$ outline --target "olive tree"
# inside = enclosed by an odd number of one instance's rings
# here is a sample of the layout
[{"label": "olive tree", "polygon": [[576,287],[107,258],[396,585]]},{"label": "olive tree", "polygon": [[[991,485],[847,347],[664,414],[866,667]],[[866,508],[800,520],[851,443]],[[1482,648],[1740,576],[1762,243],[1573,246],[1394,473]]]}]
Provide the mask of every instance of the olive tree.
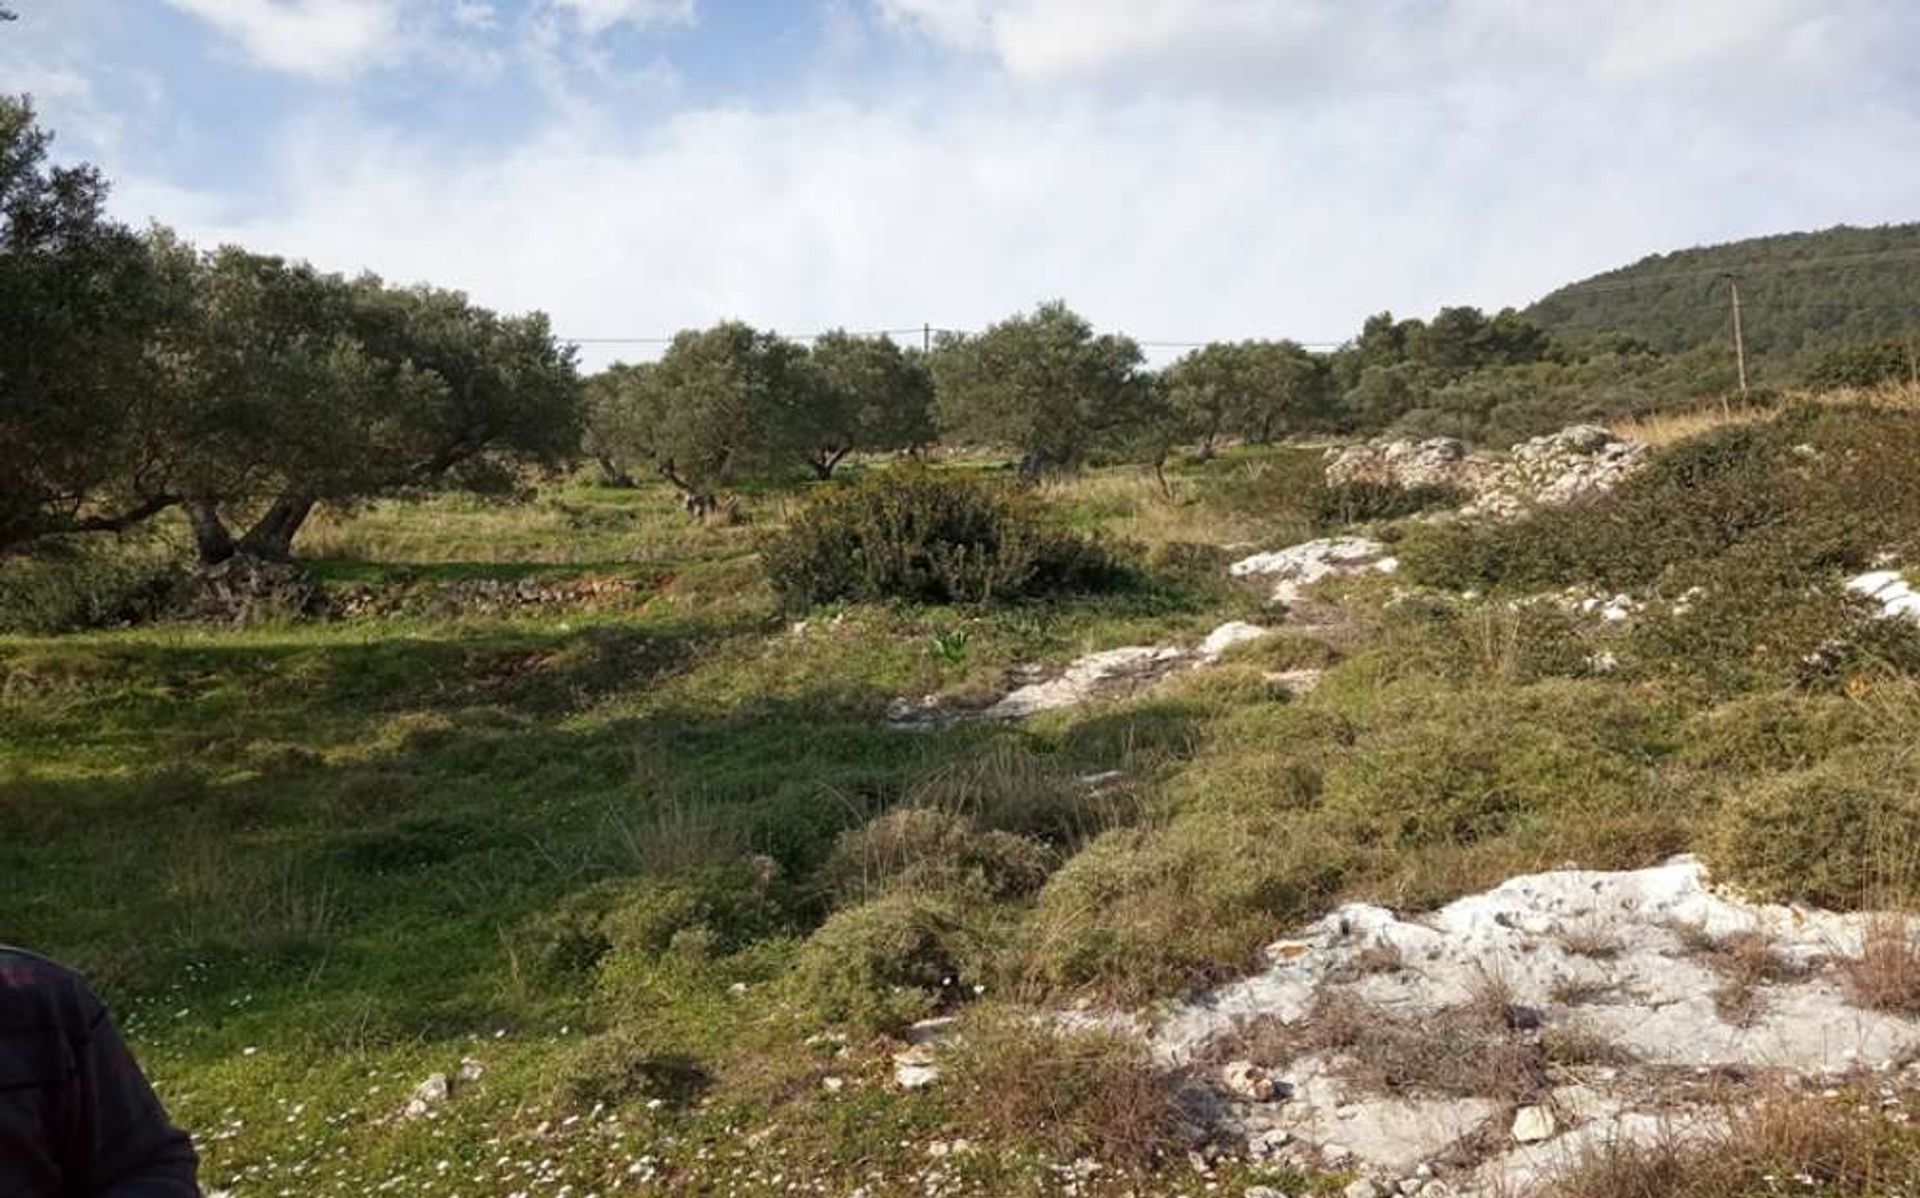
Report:
[{"label": "olive tree", "polygon": [[810,355],[818,386],[809,409],[803,413],[805,459],[819,479],[830,478],[840,461],[853,450],[880,451],[915,449],[933,439],[931,375],[917,353],[907,353],[887,336],[864,337],[833,330],[816,339]]},{"label": "olive tree", "polygon": [[572,452],[579,440],[579,397],[572,350],[556,344],[543,314],[504,317],[473,304],[461,293],[427,287],[391,288],[371,275],[349,280],[297,263],[227,247],[203,256],[177,245],[166,252],[196,259],[193,301],[187,317],[163,331],[159,352],[176,409],[193,415],[179,432],[189,451],[180,453],[173,484],[192,526],[201,562],[213,564],[239,552],[270,558],[289,557],[294,538],[315,507],[438,488],[500,489],[520,463],[555,463]]},{"label": "olive tree", "polygon": [[704,517],[724,510],[716,492],[742,476],[790,471],[818,445],[810,422],[821,392],[821,382],[802,347],[771,332],[759,331],[739,322],[726,322],[704,330],[681,331],[658,363],[615,367],[590,382],[592,401],[588,444],[618,471],[650,470],[677,488],[690,513]]},{"label": "olive tree", "polygon": [[29,101],[0,95],[0,553],[20,548],[48,535],[129,528],[173,504],[165,482],[175,444],[163,434],[169,415],[153,390],[148,346],[153,330],[167,318],[171,293],[138,235],[104,215],[107,184],[93,167],[52,167],[46,160],[52,136],[38,126]]},{"label": "olive tree", "polygon": [[1095,335],[1088,322],[1057,301],[993,325],[976,336],[944,334],[931,361],[941,431],[958,439],[1010,445],[1020,451],[1022,475],[1081,465],[1093,449],[1122,435],[1136,418],[1146,384],[1139,372],[1142,352],[1132,339],[1114,334]]}]

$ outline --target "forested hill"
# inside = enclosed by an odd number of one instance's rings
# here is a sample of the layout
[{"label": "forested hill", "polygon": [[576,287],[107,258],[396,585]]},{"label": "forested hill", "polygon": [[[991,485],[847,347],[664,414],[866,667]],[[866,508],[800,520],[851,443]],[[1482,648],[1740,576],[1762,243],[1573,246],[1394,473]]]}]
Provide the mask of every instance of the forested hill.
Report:
[{"label": "forested hill", "polygon": [[1920,223],[1863,228],[1839,226],[1821,232],[1774,235],[1650,256],[1636,263],[1557,289],[1529,308],[1525,314],[1568,342],[1585,343],[1612,334],[1629,336],[1670,354],[1707,344],[1726,344],[1730,334],[1729,273],[1738,279],[1748,351],[1764,373],[1772,373],[1839,347],[1920,336]]}]

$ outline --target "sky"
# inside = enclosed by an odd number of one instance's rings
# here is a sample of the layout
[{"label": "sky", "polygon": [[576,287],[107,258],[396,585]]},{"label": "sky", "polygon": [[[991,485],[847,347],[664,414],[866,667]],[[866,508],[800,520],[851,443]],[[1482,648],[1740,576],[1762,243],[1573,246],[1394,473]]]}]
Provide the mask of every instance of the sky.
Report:
[{"label": "sky", "polygon": [[129,222],[160,221],[205,246],[231,241],[339,270],[456,287],[501,310],[543,309],[594,365],[657,351],[598,338],[655,338],[729,317],[797,335],[828,328],[978,327],[1051,298],[1064,299],[1096,324],[1157,344],[1264,336],[1337,343],[1373,311],[1425,316],[1444,304],[1523,305],[1559,284],[1657,252],[1772,232],[1920,218],[1920,4],[1910,0],[8,0],[20,20],[0,26],[0,91],[31,93],[63,159],[93,161],[114,181],[113,210]]}]

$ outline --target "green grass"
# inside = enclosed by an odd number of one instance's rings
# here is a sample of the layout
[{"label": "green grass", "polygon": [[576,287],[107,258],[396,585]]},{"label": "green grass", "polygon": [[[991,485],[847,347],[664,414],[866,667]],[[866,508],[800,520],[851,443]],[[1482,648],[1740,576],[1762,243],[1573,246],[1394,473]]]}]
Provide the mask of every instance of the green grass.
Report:
[{"label": "green grass", "polygon": [[[1072,1122],[1025,1136],[1019,1119],[982,1121],[966,1094],[1004,1074],[976,1056],[954,1086],[898,1093],[882,1032],[913,1014],[955,1006],[981,1022],[1086,994],[1131,1004],[1166,1000],[1250,966],[1262,944],[1347,896],[1418,906],[1559,861],[1636,865],[1684,848],[1744,842],[1727,830],[1769,815],[1729,797],[1790,792],[1805,769],[1843,791],[1913,732],[1914,679],[1897,654],[1790,679],[1595,621],[1428,593],[1407,597],[1382,578],[1338,590],[1339,624],[1273,639],[1130,700],[1006,725],[902,733],[881,720],[893,696],[992,694],[1010,668],[1118,645],[1194,641],[1222,620],[1272,618],[1221,574],[1225,541],[1274,548],[1315,533],[1319,452],[1273,447],[1172,468],[1170,493],[1131,467],[1046,484],[1073,527],[1141,542],[1142,577],[1112,592],[980,608],[858,603],[785,615],[759,572],[755,545],[794,508],[790,495],[753,493],[744,527],[693,525],[664,490],[551,485],[517,504],[440,499],[328,518],[303,546],[326,588],[423,597],[383,615],[229,629],[182,622],[55,636],[0,636],[0,937],[75,962],[100,984],[179,1117],[200,1134],[210,1184],[249,1193],[481,1192],[612,1191],[650,1173],[685,1193],[785,1193],[793,1182],[837,1192],[1057,1193],[1060,1155],[1110,1143],[1109,1120],[1156,1119],[1149,1097],[1105,1107],[1087,1078],[1138,1079],[1127,1059],[1088,1047],[1088,1068],[1021,1100]],[[552,580],[634,579],[617,600],[441,613],[432,598],[475,579]],[[1201,1192],[1175,1154],[1120,1160],[1081,1192]],[[429,1120],[393,1119],[414,1083],[471,1055],[488,1070]],[[1308,664],[1329,670],[1312,697],[1294,698],[1264,675]],[[935,1160],[924,1146],[962,1135],[978,1150]],[[1613,673],[1592,666],[1603,649],[1629,658]],[[1337,1181],[1275,1178],[1290,1193]],[[1230,1166],[1223,1188],[1259,1180]]]}]

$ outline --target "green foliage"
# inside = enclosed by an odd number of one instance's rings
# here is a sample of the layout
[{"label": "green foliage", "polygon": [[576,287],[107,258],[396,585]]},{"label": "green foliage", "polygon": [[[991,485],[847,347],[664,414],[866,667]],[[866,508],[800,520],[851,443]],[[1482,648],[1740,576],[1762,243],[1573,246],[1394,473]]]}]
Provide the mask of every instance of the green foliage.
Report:
[{"label": "green foliage", "polygon": [[1059,301],[1042,305],[1031,315],[1013,316],[974,336],[942,334],[931,360],[940,426],[944,436],[965,442],[1012,446],[1022,454],[1024,473],[1080,466],[1101,444],[1127,435],[1138,423],[1152,390],[1137,372],[1143,357],[1135,341],[1115,334],[1095,335],[1090,325]]},{"label": "green foliage", "polygon": [[47,634],[145,623],[183,612],[190,605],[191,589],[185,573],[171,556],[127,552],[109,553],[77,548],[69,552],[0,559],[0,632]]},{"label": "green foliage", "polygon": [[351,280],[230,246],[202,256],[161,228],[144,240],[104,218],[106,183],[89,167],[51,168],[45,164],[48,141],[24,101],[0,100],[0,426],[0,550],[53,533],[124,530],[175,506],[187,508],[202,560],[220,562],[237,548],[228,524],[245,519],[238,549],[283,558],[313,507],[448,485],[502,487],[522,461],[551,463],[573,452],[580,436],[572,352],[556,343],[543,315],[503,317],[473,305],[461,294],[422,287],[392,289],[369,275]]},{"label": "green foliage", "polygon": [[1360,741],[1351,754],[1325,776],[1325,806],[1358,842],[1398,849],[1437,845],[1463,845],[1497,837],[1520,822],[1562,814],[1571,794],[1590,807],[1626,808],[1647,784],[1643,765],[1580,730],[1523,710],[1503,697],[1486,699],[1469,693],[1456,703],[1383,726]]},{"label": "green foliage", "polygon": [[932,377],[919,353],[904,351],[886,336],[862,337],[832,330],[814,339],[809,359],[820,380],[819,393],[807,417],[811,427],[806,457],[817,476],[827,478],[845,455],[856,450],[870,452],[914,449],[932,442],[936,433],[932,418]]},{"label": "green foliage", "polygon": [[167,367],[161,391],[178,415],[180,450],[167,486],[190,514],[202,561],[220,561],[236,548],[228,524],[246,519],[237,547],[266,557],[283,557],[316,503],[347,504],[377,496],[444,487],[502,490],[513,485],[513,467],[525,462],[555,464],[573,452],[581,435],[573,351],[555,342],[544,314],[504,317],[474,305],[459,293],[424,286],[392,288],[369,274],[350,280],[298,263],[226,246],[205,256],[161,233],[151,244],[156,259],[185,292],[184,313],[160,332],[158,350]]},{"label": "green foliage", "polygon": [[1465,494],[1453,488],[1434,485],[1403,487],[1395,484],[1364,481],[1325,485],[1315,496],[1313,518],[1315,525],[1322,528],[1332,528],[1373,521],[1395,520],[1434,509],[1458,506],[1466,499]]},{"label": "green foliage", "polygon": [[169,296],[138,236],[106,216],[107,182],[90,166],[58,167],[47,163],[51,135],[38,127],[29,101],[0,94],[0,479],[0,553],[47,534],[128,526],[164,506],[156,476],[168,463],[151,438],[147,401],[155,380],[148,347],[153,331],[168,317]]},{"label": "green foliage", "polygon": [[1808,902],[1841,910],[1873,905],[1891,891],[1911,884],[1915,854],[1920,852],[1920,805],[1914,798],[1920,777],[1910,745],[1860,747],[1839,752],[1813,766],[1730,787],[1708,835],[1705,856],[1718,877],[1768,900]]},{"label": "green foliage", "polygon": [[1863,565],[1874,551],[1920,536],[1920,487],[1903,446],[1920,434],[1920,413],[1852,405],[1796,410],[1768,423],[1728,426],[1670,446],[1614,491],[1590,503],[1538,510],[1522,519],[1501,525],[1463,523],[1417,528],[1397,547],[1407,576],[1418,582],[1457,589],[1537,590],[1585,583],[1615,589],[1659,588],[1676,596],[1692,585],[1744,583],[1772,591],[1785,580],[1818,580],[1839,568]]},{"label": "green foliage", "polygon": [[616,1108],[642,1101],[657,1101],[675,1108],[688,1106],[709,1087],[712,1078],[694,1058],[672,1051],[663,1051],[655,1038],[633,1027],[618,1027],[586,1038],[558,1065],[560,1099],[575,1109],[605,1107]]},{"label": "green foliage", "polygon": [[702,504],[711,504],[712,492],[743,477],[791,470],[817,451],[823,433],[814,422],[824,400],[820,375],[808,361],[804,348],[773,333],[756,330],[738,321],[678,333],[659,363],[615,366],[593,382],[589,442],[592,452],[624,472],[644,470],[665,478],[684,494]]},{"label": "green foliage", "polygon": [[1168,400],[1185,433],[1198,441],[1203,454],[1210,454],[1221,436],[1241,436],[1257,443],[1331,425],[1333,416],[1326,363],[1294,342],[1245,341],[1234,343],[1215,342],[1186,354],[1162,374]]},{"label": "green foliage", "polygon": [[969,820],[940,809],[902,806],[842,835],[820,873],[822,884],[839,902],[860,901],[894,890],[988,900],[1015,898],[1038,890],[1054,864],[1052,852],[1037,841],[999,830],[978,830]]},{"label": "green foliage", "polygon": [[745,862],[704,868],[667,880],[616,879],[596,884],[570,896],[565,902],[529,921],[515,936],[517,954],[534,976],[557,980],[578,977],[617,958],[651,959],[667,952],[682,938],[692,937],[712,952],[726,955],[792,928],[793,904],[785,889]]},{"label": "green foliage", "polygon": [[984,602],[1110,588],[1126,576],[1113,552],[1099,543],[1054,527],[1047,513],[1030,497],[976,480],[946,477],[920,470],[891,470],[872,474],[852,486],[818,491],[794,516],[786,529],[766,540],[762,556],[769,581],[787,605],[800,608],[828,602],[902,599],[923,602]]},{"label": "green foliage", "polygon": [[1729,358],[1729,302],[1725,274],[1737,274],[1743,302],[1743,331],[1754,381],[1772,383],[1794,380],[1805,364],[1836,348],[1902,337],[1908,332],[1909,312],[1920,300],[1911,257],[1920,246],[1920,224],[1862,228],[1839,226],[1819,232],[1776,235],[1655,255],[1556,290],[1528,309],[1526,315],[1559,337],[1577,345],[1608,335],[1631,337],[1667,355],[1702,347],[1723,360]]},{"label": "green foliage", "polygon": [[1093,989],[1124,1003],[1187,993],[1251,966],[1259,948],[1332,894],[1351,860],[1350,848],[1318,831],[1310,816],[1242,816],[1216,811],[1175,820],[1169,827],[1120,829],[1107,833],[1068,860],[1043,888],[1024,943],[1022,975],[1058,991]]},{"label": "green foliage", "polygon": [[1840,346],[1822,353],[1807,364],[1803,379],[1808,385],[1819,388],[1864,387],[1915,381],[1917,347],[1911,339]]},{"label": "green foliage", "polygon": [[981,915],[949,899],[908,891],[897,891],[833,914],[798,950],[789,979],[793,998],[818,1018],[876,1032],[897,1030],[963,998],[987,952],[988,939],[979,925]]}]

